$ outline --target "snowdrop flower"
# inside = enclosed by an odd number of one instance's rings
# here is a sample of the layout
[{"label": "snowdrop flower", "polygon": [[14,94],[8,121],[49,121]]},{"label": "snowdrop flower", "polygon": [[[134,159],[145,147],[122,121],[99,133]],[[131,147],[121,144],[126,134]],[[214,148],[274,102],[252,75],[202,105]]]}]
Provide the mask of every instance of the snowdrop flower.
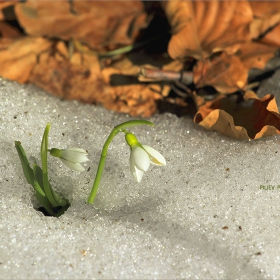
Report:
[{"label": "snowdrop flower", "polygon": [[50,150],[50,154],[55,157],[57,157],[68,167],[76,171],[81,172],[85,170],[83,166],[79,163],[85,162],[89,160],[87,157],[88,153],[83,149],[79,148],[75,148],[61,149],[54,148]]},{"label": "snowdrop flower", "polygon": [[138,183],[142,180],[143,175],[145,171],[147,171],[151,163],[158,166],[164,166],[166,165],[166,161],[164,157],[158,151],[151,147],[146,145],[141,145],[138,141],[134,134],[133,134],[129,132],[127,133],[126,134],[126,140],[131,149],[130,160],[130,168],[131,172]]}]

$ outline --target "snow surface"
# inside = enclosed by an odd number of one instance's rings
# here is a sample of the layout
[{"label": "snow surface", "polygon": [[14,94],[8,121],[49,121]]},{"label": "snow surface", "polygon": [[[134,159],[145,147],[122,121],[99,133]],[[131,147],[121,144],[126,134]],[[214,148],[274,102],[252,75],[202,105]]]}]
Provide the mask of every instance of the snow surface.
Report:
[{"label": "snow surface", "polygon": [[[71,101],[60,100],[31,85],[23,85],[0,79],[0,237],[0,279],[76,279],[99,278],[131,279],[220,278],[280,278],[279,232],[280,228],[280,205],[279,201],[280,187],[280,137],[276,136],[254,141],[238,141],[214,132],[207,131],[192,123],[190,117],[179,118],[170,114],[156,115],[148,119],[155,123],[155,127],[137,127],[132,129],[141,143],[149,145],[160,151],[167,160],[167,167],[151,166],[138,185],[129,172],[129,148],[121,134],[116,137],[110,147],[99,191],[94,205],[88,205],[86,201],[91,189],[103,144],[113,127],[132,118],[127,115],[108,111],[102,108]],[[50,178],[57,191],[71,200],[71,207],[59,218],[47,217],[34,209],[35,201],[32,188],[26,182],[14,144],[14,140],[19,140],[31,159],[39,162],[40,143],[47,121],[52,123],[49,140],[49,148],[81,147],[89,151],[90,161],[84,164],[87,171],[80,173],[69,170],[56,158],[49,158]]]}]

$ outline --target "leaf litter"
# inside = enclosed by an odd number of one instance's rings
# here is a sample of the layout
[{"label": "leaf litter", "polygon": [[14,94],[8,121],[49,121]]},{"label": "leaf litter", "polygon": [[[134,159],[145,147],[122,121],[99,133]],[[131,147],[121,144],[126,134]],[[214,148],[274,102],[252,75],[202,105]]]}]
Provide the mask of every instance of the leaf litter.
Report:
[{"label": "leaf litter", "polygon": [[[257,139],[264,136],[280,134],[279,112],[274,96],[269,93],[261,99],[253,91],[258,87],[260,78],[270,61],[276,57],[280,44],[280,1],[267,2],[251,1],[166,1],[162,2],[122,1],[74,1],[7,1],[0,3],[0,76],[23,83],[33,83],[61,98],[79,100],[83,102],[100,105],[108,109],[126,113],[135,116],[147,117],[159,111],[171,111],[182,115],[190,113],[194,115],[194,122],[208,129],[218,131],[228,136],[240,139]],[[252,77],[252,71],[259,68],[257,77]]]}]

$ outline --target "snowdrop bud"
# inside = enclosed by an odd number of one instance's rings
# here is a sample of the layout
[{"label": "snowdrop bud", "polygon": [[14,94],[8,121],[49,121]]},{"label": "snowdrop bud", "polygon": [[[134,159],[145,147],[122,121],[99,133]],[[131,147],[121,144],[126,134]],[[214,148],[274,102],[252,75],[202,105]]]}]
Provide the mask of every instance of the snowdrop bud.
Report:
[{"label": "snowdrop bud", "polygon": [[50,150],[50,154],[55,157],[57,157],[68,167],[76,171],[80,172],[85,170],[83,166],[80,163],[88,161],[87,157],[88,153],[83,149],[79,148],[75,148],[61,149],[54,148]]}]

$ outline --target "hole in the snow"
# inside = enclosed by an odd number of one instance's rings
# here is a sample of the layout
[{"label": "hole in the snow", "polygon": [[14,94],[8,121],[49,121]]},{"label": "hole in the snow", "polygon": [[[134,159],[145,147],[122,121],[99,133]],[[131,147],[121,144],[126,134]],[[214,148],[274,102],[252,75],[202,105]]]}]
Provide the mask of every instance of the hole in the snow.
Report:
[{"label": "hole in the snow", "polygon": [[[55,217],[58,217],[64,214],[70,206],[69,204],[66,209],[66,207],[57,207],[53,208],[54,212],[56,213]],[[34,210],[36,210],[44,214],[44,216],[50,217],[55,215],[52,215],[43,207],[41,206],[38,208]]]}]

